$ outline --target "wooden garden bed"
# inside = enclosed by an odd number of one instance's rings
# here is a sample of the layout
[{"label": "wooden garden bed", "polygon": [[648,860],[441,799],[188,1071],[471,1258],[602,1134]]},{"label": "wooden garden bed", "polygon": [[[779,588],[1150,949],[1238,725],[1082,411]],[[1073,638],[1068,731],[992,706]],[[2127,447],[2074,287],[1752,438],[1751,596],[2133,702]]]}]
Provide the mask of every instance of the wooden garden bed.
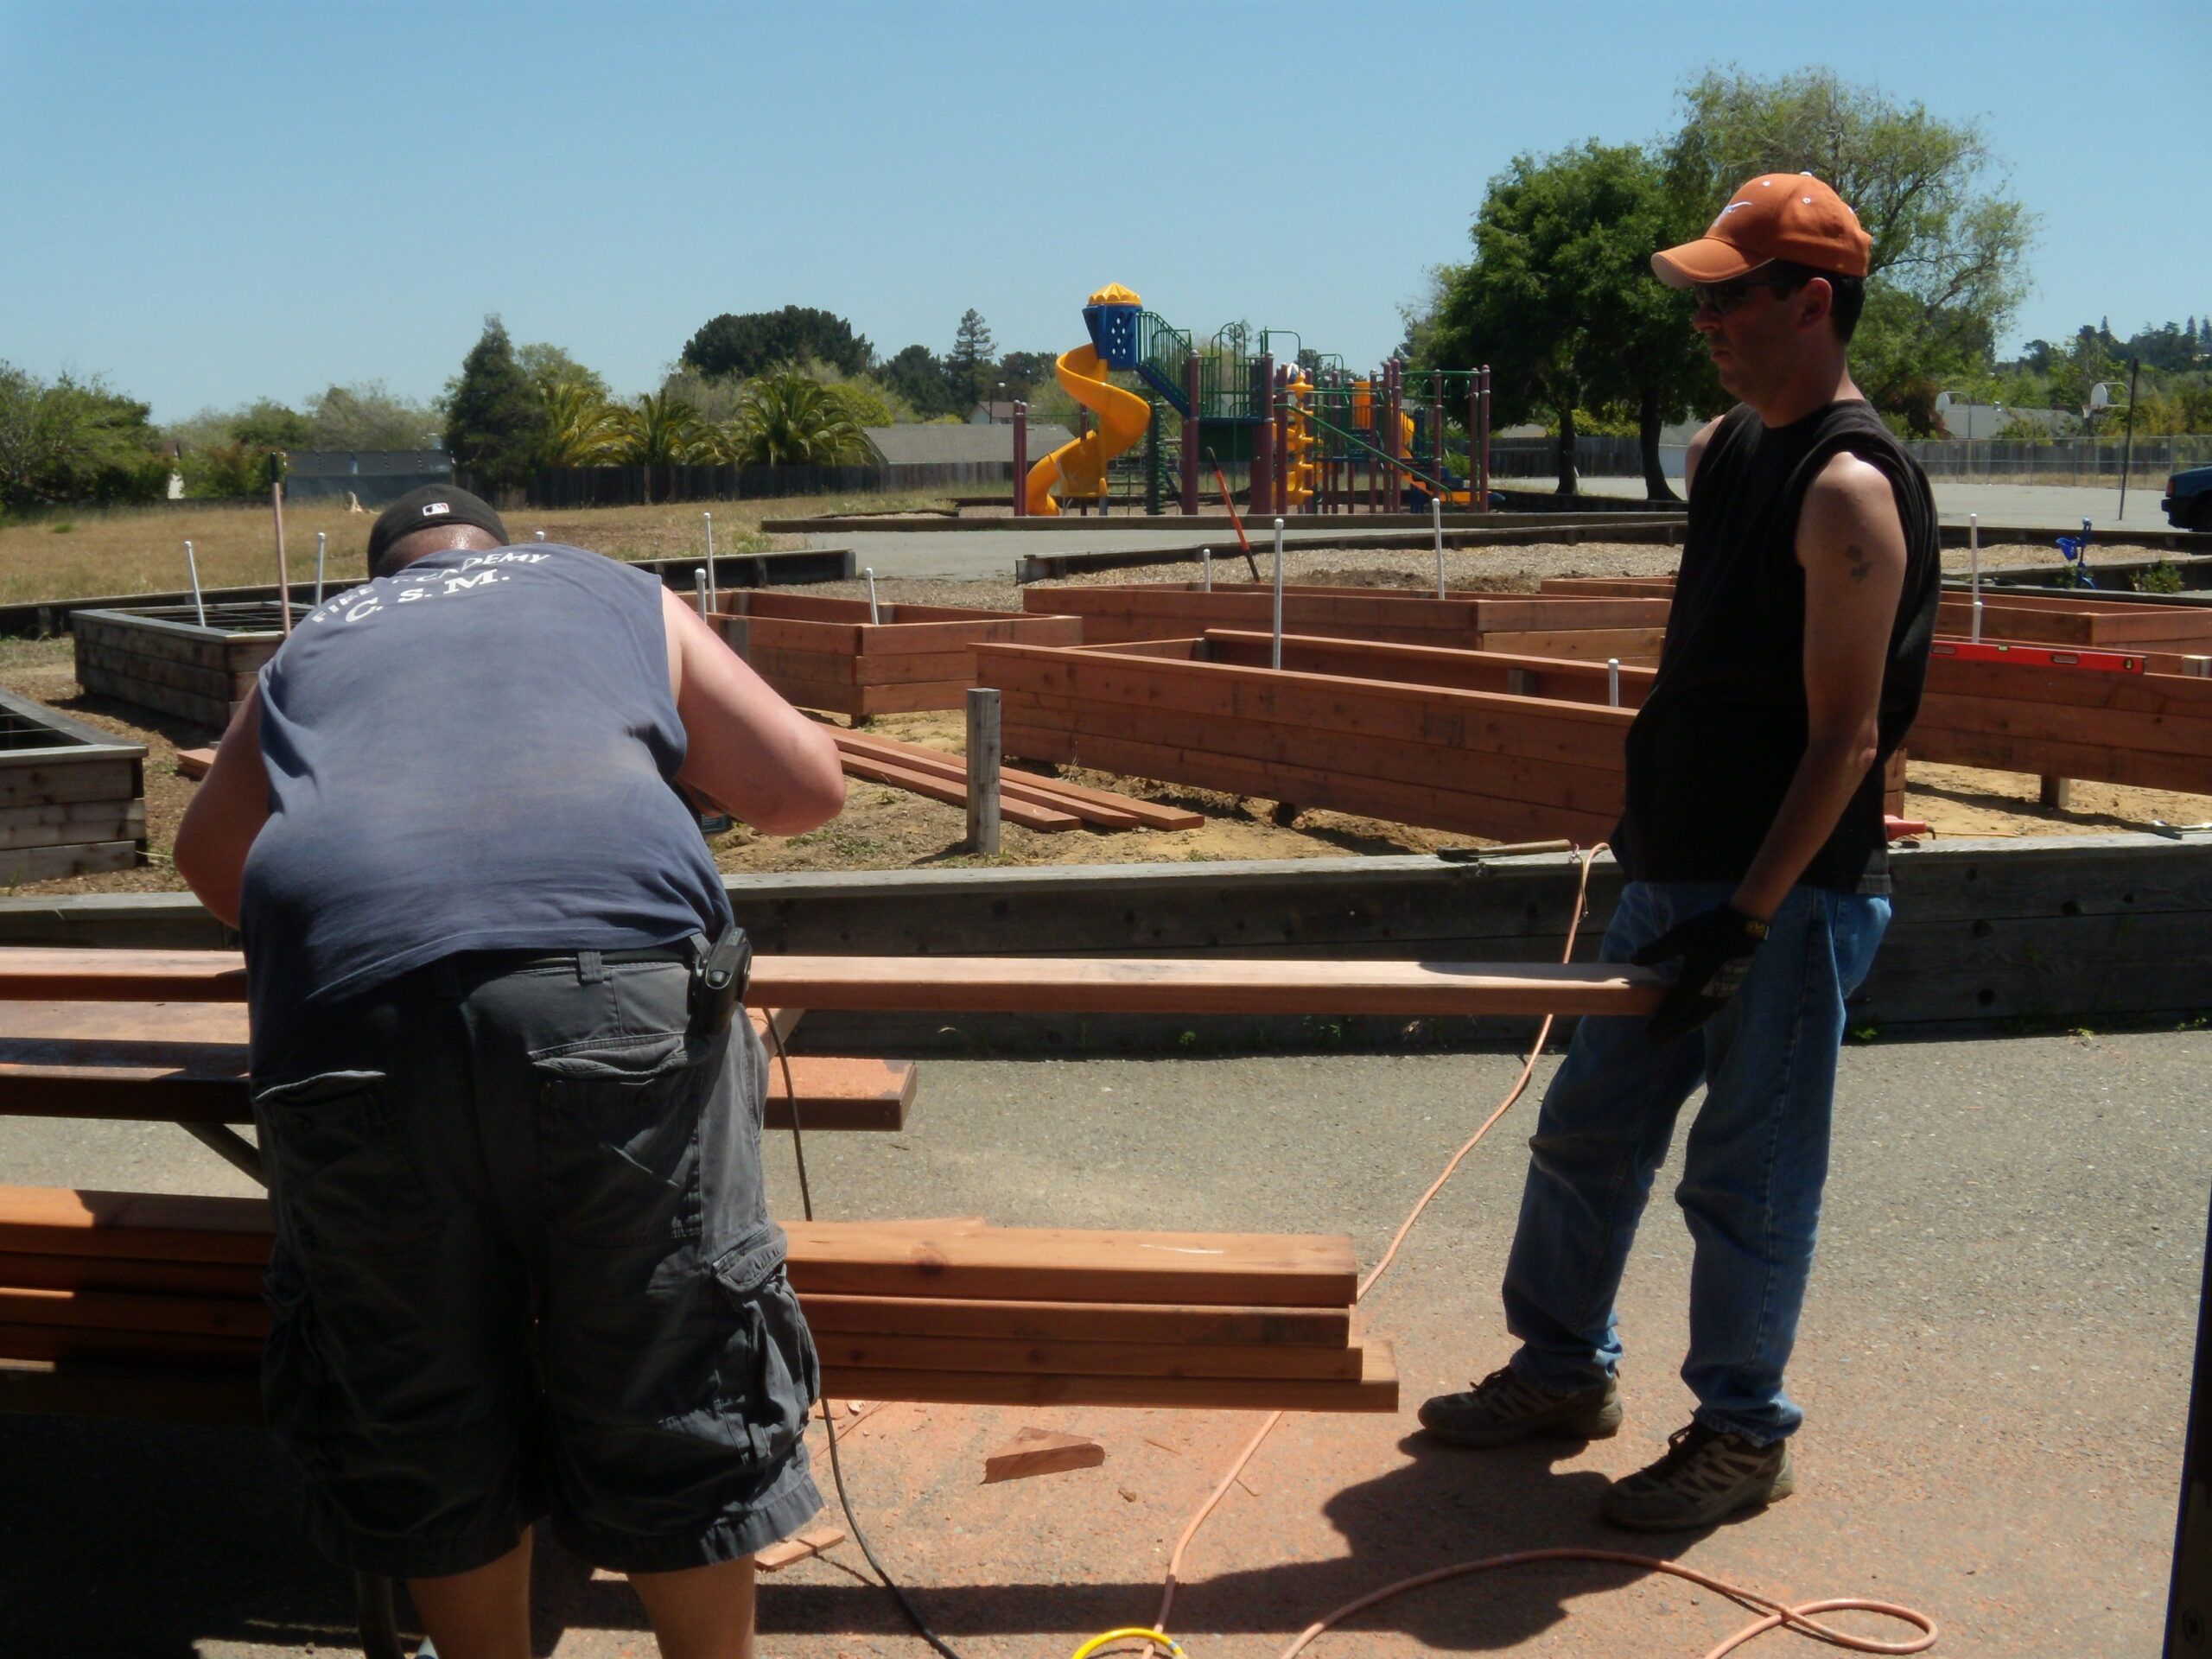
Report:
[{"label": "wooden garden bed", "polygon": [[[977,652],[982,683],[1000,689],[1006,755],[1084,766],[1498,839],[1569,837],[1588,844],[1610,834],[1622,805],[1622,746],[1633,709],[1605,706],[1604,665],[1300,636],[1285,638],[1282,671],[1270,670],[1268,635],[1213,630],[1198,638],[1074,649],[989,645]],[[1647,672],[1623,670],[1624,704]]]},{"label": "wooden garden bed", "polygon": [[977,645],[1003,643],[1058,646],[1081,644],[1082,623],[1073,617],[910,604],[880,604],[874,623],[866,601],[748,591],[717,594],[721,609],[710,619],[731,646],[783,696],[800,706],[856,716],[957,708],[976,680]]},{"label": "wooden garden bed", "polygon": [[48,707],[0,691],[0,878],[11,884],[134,867],[145,843],[143,745],[123,742]]},{"label": "wooden garden bed", "polygon": [[[1418,645],[1596,660],[1656,661],[1669,604],[1666,594],[1617,598],[1452,593],[1440,600],[1432,592],[1302,585],[1285,588],[1283,613],[1286,632]],[[1025,589],[1024,604],[1029,610],[1071,613],[1083,619],[1083,644],[1096,645],[1192,636],[1210,629],[1270,629],[1274,601],[1268,583],[1216,582],[1210,590],[1193,583],[1147,583]]]},{"label": "wooden garden bed", "polygon": [[[203,620],[192,605],[78,611],[71,618],[77,677],[83,690],[184,719],[213,730],[221,730],[252,691],[257,672],[283,642],[277,605],[273,601],[207,606]],[[296,623],[310,607],[294,602]]]}]

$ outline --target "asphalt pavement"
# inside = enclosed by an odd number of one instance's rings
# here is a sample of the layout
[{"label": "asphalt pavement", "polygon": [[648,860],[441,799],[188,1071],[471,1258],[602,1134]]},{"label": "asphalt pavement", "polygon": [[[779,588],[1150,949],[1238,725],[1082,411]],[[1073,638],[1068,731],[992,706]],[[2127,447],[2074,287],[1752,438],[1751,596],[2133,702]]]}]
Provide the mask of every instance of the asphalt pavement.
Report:
[{"label": "asphalt pavement", "polygon": [[[1496,1287],[1516,1209],[1533,1097],[1465,1162],[1366,1306],[1367,1328],[1395,1340],[1405,1388],[1395,1419],[1288,1417],[1192,1548],[1172,1624],[1195,1659],[1268,1659],[1318,1612],[1402,1574],[1499,1551],[1575,1544],[1651,1552],[1788,1597],[1865,1595],[1920,1606],[1943,1626],[1939,1654],[2069,1659],[2153,1652],[2163,1620],[2212,1160],[2203,1092],[2212,1031],[1854,1046],[1842,1056],[1834,1175],[1792,1386],[1809,1416],[1796,1446],[1800,1492],[1764,1515],[1697,1535],[1632,1541],[1593,1519],[1602,1481],[1650,1459],[1690,1409],[1675,1371],[1684,1344],[1688,1241],[1663,1172],[1622,1295],[1628,1424],[1611,1442],[1475,1454],[1433,1447],[1414,1432],[1414,1408],[1504,1360]],[[807,1147],[816,1201],[825,1217],[984,1215],[1007,1224],[1350,1231],[1370,1263],[1413,1198],[1512,1078],[1505,1053],[1283,1057],[926,1062],[912,1124],[900,1135],[816,1135]],[[982,1659],[1059,1659],[1091,1632],[1152,1618],[1166,1548],[1254,1423],[1249,1414],[1048,1408],[986,1410],[892,1405],[852,1426],[844,1464],[871,1541],[959,1653]],[[0,1419],[0,1653],[227,1659],[344,1647],[348,1585],[300,1538],[298,1490],[281,1456],[257,1433]],[[1388,1658],[1436,1652],[1699,1655],[1745,1619],[1719,1598],[1631,1567],[1554,1566],[1458,1580],[1370,1611],[1315,1652]],[[175,1128],[0,1119],[0,1169],[10,1182],[237,1192],[247,1184]],[[849,1546],[763,1582],[762,1654],[784,1659],[923,1656]],[[629,1592],[548,1548],[540,1555],[538,1653],[601,1658],[651,1651]],[[982,1455],[1025,1425],[1091,1433],[1108,1451],[1102,1467],[982,1487]],[[776,1210],[796,1210],[789,1137],[769,1147]]]}]

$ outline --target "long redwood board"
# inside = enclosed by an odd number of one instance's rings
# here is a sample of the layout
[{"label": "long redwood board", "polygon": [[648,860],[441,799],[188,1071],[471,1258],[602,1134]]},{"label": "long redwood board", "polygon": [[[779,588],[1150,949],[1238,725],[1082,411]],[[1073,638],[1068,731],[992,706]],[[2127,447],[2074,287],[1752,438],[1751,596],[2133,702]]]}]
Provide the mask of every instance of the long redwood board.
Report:
[{"label": "long redwood board", "polygon": [[[1439,963],[1366,960],[1214,960],[1122,958],[777,956],[754,958],[751,993],[766,1003],[811,1009],[1001,1012],[1459,1014],[1635,1014],[1656,1008],[1664,982],[1652,971],[1615,964]],[[238,1001],[245,995],[242,958],[230,952],[0,947],[0,1001]]]}]

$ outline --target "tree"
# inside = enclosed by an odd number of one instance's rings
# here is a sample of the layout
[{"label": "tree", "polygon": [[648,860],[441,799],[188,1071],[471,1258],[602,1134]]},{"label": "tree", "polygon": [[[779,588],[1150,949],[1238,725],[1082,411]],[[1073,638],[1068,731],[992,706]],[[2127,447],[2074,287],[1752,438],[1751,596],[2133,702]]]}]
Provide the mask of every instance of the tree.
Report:
[{"label": "tree", "polygon": [[1984,364],[2024,290],[2024,260],[2036,228],[2033,214],[2005,194],[2002,169],[1978,124],[1940,121],[1919,104],[1900,105],[1876,90],[1849,86],[1830,71],[1814,69],[1762,80],[1733,68],[1709,72],[1682,89],[1687,118],[1664,153],[1670,181],[1683,200],[1713,212],[1745,180],[1769,172],[1812,171],[1850,204],[1872,239],[1867,308],[1851,349],[1854,378],[1880,410],[1904,415],[1916,433],[1933,431],[1933,388]]},{"label": "tree", "polygon": [[1057,353],[1009,351],[1000,359],[996,378],[1005,383],[1008,399],[1029,399],[1039,388],[1056,380]]},{"label": "tree", "polygon": [[681,363],[708,377],[734,376],[749,379],[778,365],[815,360],[849,375],[864,372],[873,362],[873,347],[845,319],[825,310],[788,305],[775,312],[718,315],[700,327],[682,349]]},{"label": "tree", "polygon": [[264,452],[314,447],[312,418],[277,401],[264,398],[227,417],[231,440],[248,448]]},{"label": "tree", "polygon": [[1681,220],[1658,167],[1645,151],[1632,146],[1605,147],[1592,141],[1548,157],[1520,156],[1492,181],[1473,231],[1474,257],[1470,264],[1442,272],[1433,314],[1410,320],[1409,333],[1425,356],[1421,366],[1465,370],[1486,362],[1492,367],[1495,417],[1503,425],[1544,412],[1555,424],[1559,492],[1574,493],[1577,411],[1611,406],[1635,415],[1643,436],[1647,486],[1656,498],[1672,499],[1656,454],[1660,426],[1687,413],[1694,397],[1711,384],[1681,296],[1650,276],[1649,254],[1680,238]]},{"label": "tree", "polygon": [[917,343],[902,349],[884,365],[880,376],[888,387],[907,401],[924,418],[955,412],[959,398],[952,385],[947,365],[925,346]]},{"label": "tree", "polygon": [[691,406],[666,394],[641,393],[632,405],[613,410],[611,457],[619,462],[644,467],[646,504],[650,505],[652,467],[683,464],[696,458],[706,433]]},{"label": "tree", "polygon": [[169,471],[148,420],[149,406],[110,391],[97,379],[82,383],[66,374],[50,385],[0,361],[0,508],[17,510],[41,505],[80,503],[98,505],[150,501],[160,499]]},{"label": "tree", "polygon": [[548,467],[581,467],[604,463],[612,460],[622,442],[621,412],[588,385],[580,382],[563,382],[551,386],[545,395],[546,423],[538,465]]},{"label": "tree", "polygon": [[851,402],[841,387],[827,386],[797,371],[787,371],[753,380],[747,387],[741,419],[723,433],[722,457],[735,463],[766,465],[831,465],[858,461],[869,450]]},{"label": "tree", "polygon": [[571,356],[565,349],[549,342],[533,342],[517,348],[518,363],[543,395],[549,396],[556,386],[570,385],[586,387],[601,404],[613,402],[611,390],[603,377]]},{"label": "tree", "polygon": [[955,411],[964,414],[968,406],[990,399],[996,376],[995,345],[988,325],[979,312],[971,306],[963,314],[957,326],[954,346],[947,362],[947,377],[962,407]]},{"label": "tree", "polygon": [[311,401],[306,422],[308,429],[303,444],[279,446],[355,451],[419,449],[436,447],[440,424],[436,411],[395,396],[379,381],[330,387]]},{"label": "tree", "polygon": [[479,482],[495,489],[519,488],[526,482],[544,443],[545,402],[518,361],[504,324],[496,315],[486,317],[482,335],[465,358],[459,375],[447,385],[445,445],[456,465],[469,471]]}]

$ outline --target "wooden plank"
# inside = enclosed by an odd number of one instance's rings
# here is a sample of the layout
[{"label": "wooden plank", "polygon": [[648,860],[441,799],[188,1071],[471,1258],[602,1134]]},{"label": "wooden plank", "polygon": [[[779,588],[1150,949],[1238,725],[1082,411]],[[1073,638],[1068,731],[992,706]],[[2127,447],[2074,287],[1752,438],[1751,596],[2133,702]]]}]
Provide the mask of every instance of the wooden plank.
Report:
[{"label": "wooden plank", "polygon": [[86,645],[78,653],[78,666],[80,681],[85,672],[111,672],[150,685],[169,688],[210,697],[240,700],[252,690],[256,677],[251,673],[235,674],[223,668],[204,669],[190,665],[164,663],[158,660]]},{"label": "wooden plank", "polygon": [[903,685],[868,685],[858,687],[860,711],[864,715],[912,712],[962,708],[966,692],[975,682],[971,676],[956,679],[921,682]]},{"label": "wooden plank", "polygon": [[882,1336],[826,1331],[815,1332],[817,1349],[826,1367],[962,1371],[1177,1376],[1288,1376],[1355,1379],[1361,1374],[1358,1350],[1166,1344],[1105,1342],[1046,1342],[968,1338]]},{"label": "wooden plank", "polygon": [[246,1297],[157,1294],[0,1286],[0,1325],[85,1326],[112,1330],[202,1335],[257,1343],[265,1338],[269,1325],[269,1310],[257,1292]]},{"label": "wooden plank", "polygon": [[111,614],[79,611],[70,619],[70,629],[79,652],[90,649],[219,671],[227,668],[227,655],[222,639],[213,636],[184,637],[144,626]]},{"label": "wooden plank", "polygon": [[251,1306],[261,1306],[265,1264],[150,1262],[131,1256],[82,1255],[41,1251],[19,1253],[0,1250],[0,1283],[23,1291],[49,1291],[151,1297],[164,1302],[204,1298]]},{"label": "wooden plank", "polygon": [[2062,742],[2186,758],[2199,762],[2212,785],[2212,719],[2144,712],[2124,708],[2015,698],[1960,697],[1940,694],[1923,696],[1920,717],[1930,726],[1981,732],[2025,741]]},{"label": "wooden plank", "polygon": [[194,780],[204,778],[212,768],[216,753],[214,747],[181,749],[176,752],[177,772],[183,777]]},{"label": "wooden plank", "polygon": [[[1300,671],[1354,678],[1520,696],[1605,706],[1607,682],[1605,664],[1516,652],[1475,651],[1286,636],[1285,664]],[[1211,660],[1254,667],[1266,666],[1271,657],[1269,635],[1215,630],[1203,637]],[[1620,675],[1623,706],[1639,707],[1656,672],[1649,666],[1624,664]]]},{"label": "wooden plank", "polygon": [[1480,650],[1592,661],[1600,664],[1615,657],[1624,664],[1656,664],[1664,642],[1664,629],[1612,629],[1484,632],[1475,642]]},{"label": "wooden plank", "polygon": [[2212,719],[2212,680],[2179,673],[2109,671],[2005,661],[1980,661],[1939,655],[1930,658],[1926,689],[1928,695],[2109,709],[2190,720]]},{"label": "wooden plank", "polygon": [[992,1300],[815,1294],[803,1301],[809,1325],[817,1332],[892,1336],[988,1338],[1027,1343],[1079,1341],[1342,1349],[1350,1344],[1351,1311],[1341,1308],[1291,1308]]},{"label": "wooden plank", "polygon": [[[899,765],[842,748],[839,756],[844,771],[854,776],[899,787],[929,798],[956,804],[965,804],[968,791],[964,780],[956,782],[936,772]],[[1041,833],[1058,833],[1079,828],[1082,821],[1072,813],[1002,795],[1001,810],[1006,819]]]},{"label": "wooden plank", "polygon": [[228,702],[152,684],[104,669],[89,666],[79,675],[79,683],[87,693],[104,696],[160,712],[171,713],[209,728],[219,730],[227,726],[234,709]]},{"label": "wooden plank", "polygon": [[0,1250],[22,1254],[149,1256],[167,1262],[262,1265],[270,1250],[270,1221],[266,1200],[9,1185],[0,1187]]},{"label": "wooden plank", "polygon": [[[1644,1013],[1656,1007],[1663,981],[1649,971],[1622,965],[1269,959],[1262,961],[1108,958],[766,955],[754,958],[750,994],[765,1006],[804,1007],[810,1011],[886,1009],[998,1012],[1484,1014]],[[236,952],[0,946],[0,1000],[238,1001],[245,999],[244,963]]]},{"label": "wooden plank", "polygon": [[[1437,744],[1372,738],[1351,747],[1289,722],[1160,713],[1150,717],[1138,734],[1112,709],[1095,709],[1065,698],[1010,696],[1006,722],[1065,728],[1073,733],[1078,753],[1095,741],[1166,752],[1189,752],[1262,762],[1282,771],[1275,798],[1319,805],[1319,798],[1295,791],[1308,772],[1341,780],[1342,789],[1357,789],[1369,780],[1491,799],[1508,800],[1617,817],[1624,801],[1624,759],[1605,766],[1573,764]],[[1135,775],[1160,776],[1191,784],[1196,779],[1139,770]]]},{"label": "wooden plank", "polygon": [[844,1541],[847,1535],[842,1529],[824,1523],[806,1527],[791,1537],[776,1541],[754,1553],[753,1559],[756,1567],[762,1572],[776,1572],[815,1556]]},{"label": "wooden plank", "polygon": [[2195,794],[2212,794],[2212,780],[2202,760],[2173,754],[2009,735],[1980,728],[1948,728],[1917,721],[1908,738],[1913,755],[1922,760],[2048,776],[2081,779]]},{"label": "wooden plank", "polygon": [[137,868],[141,861],[137,840],[129,839],[26,849],[0,853],[0,881],[12,884]]},{"label": "wooden plank", "polygon": [[143,802],[126,802],[80,803],[0,811],[0,851],[35,849],[78,848],[102,842],[142,840],[145,834]]},{"label": "wooden plank", "polygon": [[1106,1459],[1104,1447],[1089,1438],[1027,1427],[1019,1430],[1013,1439],[986,1456],[982,1481],[984,1484],[1101,1466]]},{"label": "wooden plank", "polygon": [[263,1423],[257,1370],[251,1369],[159,1367],[0,1359],[0,1412],[245,1426]]},{"label": "wooden plank", "polygon": [[[963,655],[972,658],[974,646],[980,643],[1021,643],[1052,646],[1084,644],[1083,620],[1075,616],[996,613],[974,620],[899,621],[861,629],[859,654],[862,659],[904,656]],[[907,612],[921,607],[895,607],[902,619]]]},{"label": "wooden plank", "polygon": [[0,809],[77,801],[130,800],[138,795],[135,763],[128,760],[108,759],[60,762],[41,751],[35,759],[19,759],[0,753]]},{"label": "wooden plank", "polygon": [[[1166,830],[1199,828],[1205,821],[1202,814],[1149,802],[1111,791],[1084,787],[1054,778],[1001,773],[1001,786],[1039,804],[1058,804],[1090,822],[1117,827],[1140,826]],[[896,763],[964,779],[965,762],[960,756],[867,733],[836,731],[831,734],[841,749],[876,755]]]},{"label": "wooden plank", "polygon": [[1400,1389],[1394,1356],[1388,1344],[1370,1341],[1362,1350],[1363,1372],[1357,1381],[1281,1378],[1179,1378],[899,1371],[866,1367],[843,1370],[823,1368],[823,1391],[837,1397],[1017,1406],[1070,1405],[1167,1408],[1396,1413]]}]

